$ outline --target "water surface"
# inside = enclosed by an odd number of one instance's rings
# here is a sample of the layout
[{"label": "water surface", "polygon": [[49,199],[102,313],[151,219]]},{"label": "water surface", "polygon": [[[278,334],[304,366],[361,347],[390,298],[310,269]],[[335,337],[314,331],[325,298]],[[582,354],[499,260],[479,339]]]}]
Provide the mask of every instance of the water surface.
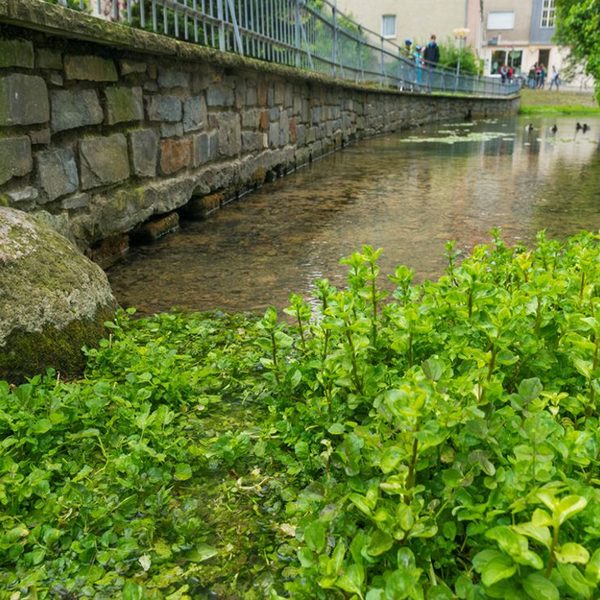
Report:
[{"label": "water surface", "polygon": [[[600,119],[586,119],[592,129],[585,134],[575,131],[576,119],[526,119],[469,123],[447,123],[364,141],[322,159],[223,208],[204,222],[184,223],[180,232],[151,245],[133,249],[125,261],[109,271],[109,280],[122,306],[136,306],[141,313],[154,313],[174,307],[194,310],[261,311],[270,305],[285,307],[290,292],[309,293],[316,278],[326,277],[338,286],[344,283],[345,272],[338,261],[366,244],[383,249],[382,273],[392,273],[397,264],[406,264],[416,272],[416,281],[440,276],[445,266],[444,245],[449,239],[468,252],[475,244],[488,241],[491,228],[500,227],[507,242],[531,243],[539,229],[546,229],[549,236],[563,238],[582,229],[600,230]],[[554,135],[549,128],[556,123],[559,130]],[[525,131],[527,123],[533,123],[534,131]]]}]

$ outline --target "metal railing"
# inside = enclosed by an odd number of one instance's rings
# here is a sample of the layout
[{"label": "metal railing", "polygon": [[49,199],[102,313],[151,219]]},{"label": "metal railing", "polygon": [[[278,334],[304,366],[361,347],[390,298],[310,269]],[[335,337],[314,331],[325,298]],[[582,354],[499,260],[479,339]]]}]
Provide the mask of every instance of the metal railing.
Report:
[{"label": "metal railing", "polygon": [[368,83],[414,92],[439,92],[501,97],[515,93],[520,89],[517,83],[503,84],[496,78],[459,74],[458,70],[443,68],[407,54],[405,50],[382,36],[360,25],[336,9],[336,1],[322,0],[53,0],[63,6],[81,10],[132,26],[228,52],[317,72],[363,84]]}]

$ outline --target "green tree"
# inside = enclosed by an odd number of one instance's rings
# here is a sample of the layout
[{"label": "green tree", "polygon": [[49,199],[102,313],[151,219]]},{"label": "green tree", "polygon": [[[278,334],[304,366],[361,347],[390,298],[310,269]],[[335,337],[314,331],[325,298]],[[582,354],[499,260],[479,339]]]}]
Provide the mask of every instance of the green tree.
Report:
[{"label": "green tree", "polygon": [[561,44],[571,46],[571,58],[575,61],[584,61],[586,72],[594,77],[596,82],[596,97],[600,103],[600,0],[557,0],[556,4],[557,28],[555,39]]}]

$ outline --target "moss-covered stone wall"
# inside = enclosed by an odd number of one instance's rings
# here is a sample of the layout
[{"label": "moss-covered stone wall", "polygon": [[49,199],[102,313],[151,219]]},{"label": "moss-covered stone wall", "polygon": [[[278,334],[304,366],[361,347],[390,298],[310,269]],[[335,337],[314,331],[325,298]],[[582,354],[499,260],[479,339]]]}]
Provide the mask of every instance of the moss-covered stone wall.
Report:
[{"label": "moss-covered stone wall", "polygon": [[23,210],[48,212],[56,227],[92,254],[106,239],[121,239],[146,220],[184,207],[193,199],[195,215],[205,196],[221,195],[226,200],[336,148],[358,139],[434,121],[472,115],[496,115],[514,112],[519,98],[501,100],[418,94],[361,86],[216,51],[101,20],[37,0],[4,0],[0,5],[0,203]]}]

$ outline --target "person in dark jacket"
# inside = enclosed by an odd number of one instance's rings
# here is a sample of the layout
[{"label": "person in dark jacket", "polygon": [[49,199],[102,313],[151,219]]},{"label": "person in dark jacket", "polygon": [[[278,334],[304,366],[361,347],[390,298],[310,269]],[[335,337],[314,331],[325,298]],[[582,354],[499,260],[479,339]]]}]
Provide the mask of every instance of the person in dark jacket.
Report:
[{"label": "person in dark jacket", "polygon": [[430,41],[427,45],[424,51],[423,57],[426,62],[427,66],[431,68],[435,68],[440,58],[440,52],[439,47],[436,42],[436,36],[432,34]]}]

